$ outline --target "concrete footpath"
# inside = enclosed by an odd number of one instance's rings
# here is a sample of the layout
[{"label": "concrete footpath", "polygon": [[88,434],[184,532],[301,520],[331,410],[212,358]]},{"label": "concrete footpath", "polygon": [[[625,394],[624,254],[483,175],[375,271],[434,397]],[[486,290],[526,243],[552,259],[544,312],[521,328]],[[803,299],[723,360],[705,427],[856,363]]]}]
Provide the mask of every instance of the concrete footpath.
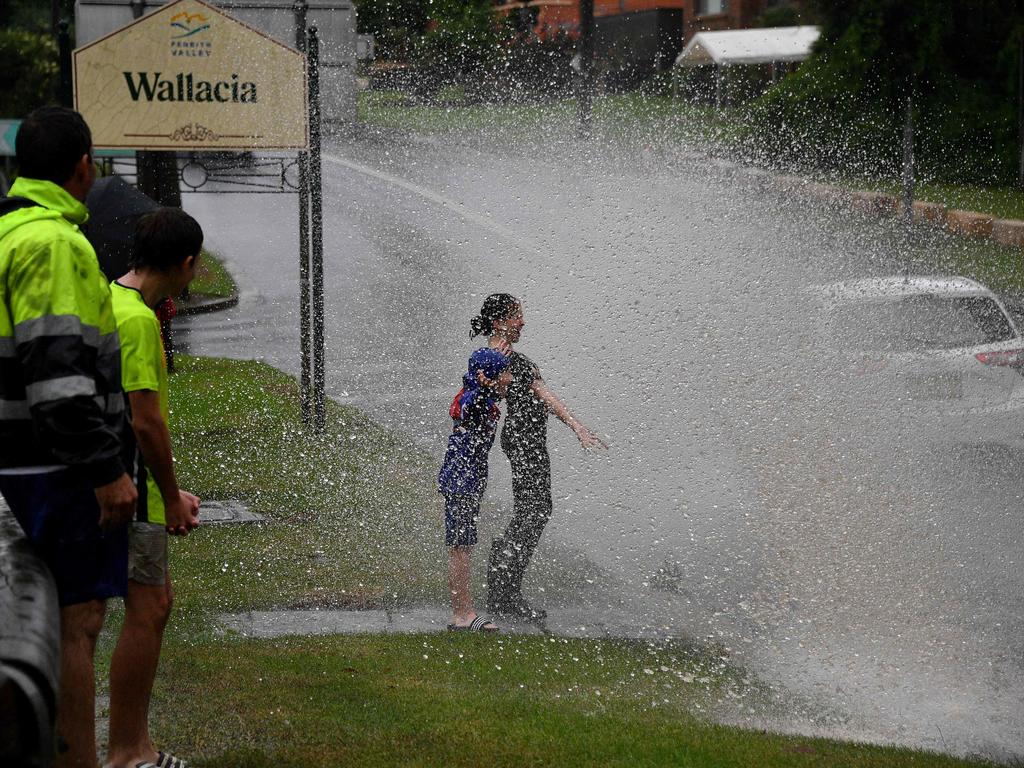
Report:
[{"label": "concrete footpath", "polygon": [[[287,636],[307,636],[345,634],[403,634],[447,632],[449,613],[445,606],[418,606],[391,610],[297,610],[255,611],[238,614],[224,614],[218,617],[218,622],[225,632],[234,633],[248,638],[265,639]],[[624,618],[618,620],[606,614],[597,619],[593,611],[584,606],[549,609],[547,619],[543,623],[494,617],[493,621],[501,629],[498,634],[519,635],[551,635],[561,637],[585,638],[663,640],[679,637],[679,630],[668,625],[639,626]]]}]

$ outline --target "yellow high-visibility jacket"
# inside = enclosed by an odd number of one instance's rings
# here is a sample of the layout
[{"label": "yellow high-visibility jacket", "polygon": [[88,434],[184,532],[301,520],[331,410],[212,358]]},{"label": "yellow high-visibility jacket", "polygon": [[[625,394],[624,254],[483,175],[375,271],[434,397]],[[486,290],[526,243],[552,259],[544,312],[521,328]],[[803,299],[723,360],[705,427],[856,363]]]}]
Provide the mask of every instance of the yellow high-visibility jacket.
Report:
[{"label": "yellow high-visibility jacket", "polygon": [[0,216],[0,468],[64,465],[82,470],[95,487],[114,481],[124,470],[121,449],[125,426],[124,401],[121,384],[119,344],[108,283],[101,273],[94,250],[77,226],[89,216],[84,205],[56,183],[19,177],[9,191],[10,198],[24,198],[35,204]]}]

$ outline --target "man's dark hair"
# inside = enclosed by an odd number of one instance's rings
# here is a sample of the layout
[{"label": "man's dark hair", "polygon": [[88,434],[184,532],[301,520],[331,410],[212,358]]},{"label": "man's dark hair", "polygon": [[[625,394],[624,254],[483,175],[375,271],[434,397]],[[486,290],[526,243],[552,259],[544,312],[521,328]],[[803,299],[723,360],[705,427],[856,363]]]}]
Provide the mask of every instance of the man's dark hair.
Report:
[{"label": "man's dark hair", "polygon": [[27,178],[49,181],[61,186],[73,176],[75,166],[83,155],[91,155],[92,149],[91,131],[82,116],[76,111],[61,106],[46,106],[34,110],[21,123],[16,138],[16,154],[19,175]]},{"label": "man's dark hair", "polygon": [[166,272],[183,262],[187,257],[198,255],[203,245],[203,232],[197,221],[181,209],[170,207],[161,207],[142,216],[137,223],[130,266],[134,269],[145,268]]}]

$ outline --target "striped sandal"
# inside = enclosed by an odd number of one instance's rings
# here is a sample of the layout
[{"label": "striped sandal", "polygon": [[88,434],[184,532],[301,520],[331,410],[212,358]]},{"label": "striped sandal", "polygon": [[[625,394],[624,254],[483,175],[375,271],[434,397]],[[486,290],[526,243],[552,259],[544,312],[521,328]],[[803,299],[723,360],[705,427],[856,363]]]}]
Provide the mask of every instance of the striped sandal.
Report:
[{"label": "striped sandal", "polygon": [[187,768],[187,764],[185,760],[177,757],[170,753],[162,751],[158,751],[158,759],[156,764],[156,768]]},{"label": "striped sandal", "polygon": [[496,633],[500,629],[487,617],[478,615],[467,625],[448,624],[447,629],[451,632],[471,632],[485,634]]}]

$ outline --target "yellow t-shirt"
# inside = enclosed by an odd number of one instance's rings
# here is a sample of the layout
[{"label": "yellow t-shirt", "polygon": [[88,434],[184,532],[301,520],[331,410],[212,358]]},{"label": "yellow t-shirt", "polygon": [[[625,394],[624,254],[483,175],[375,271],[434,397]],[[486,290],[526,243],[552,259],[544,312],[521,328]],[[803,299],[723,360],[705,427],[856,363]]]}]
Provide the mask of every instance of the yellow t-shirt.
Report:
[{"label": "yellow t-shirt", "polygon": [[[147,306],[140,292],[113,281],[111,287],[113,310],[120,339],[122,383],[125,392],[148,390],[158,392],[160,410],[165,422],[169,424],[167,369],[159,322],[153,310]],[[135,471],[135,480],[139,494],[137,520],[161,524],[165,524],[165,509],[158,486],[142,460],[141,453],[137,451]]]}]

